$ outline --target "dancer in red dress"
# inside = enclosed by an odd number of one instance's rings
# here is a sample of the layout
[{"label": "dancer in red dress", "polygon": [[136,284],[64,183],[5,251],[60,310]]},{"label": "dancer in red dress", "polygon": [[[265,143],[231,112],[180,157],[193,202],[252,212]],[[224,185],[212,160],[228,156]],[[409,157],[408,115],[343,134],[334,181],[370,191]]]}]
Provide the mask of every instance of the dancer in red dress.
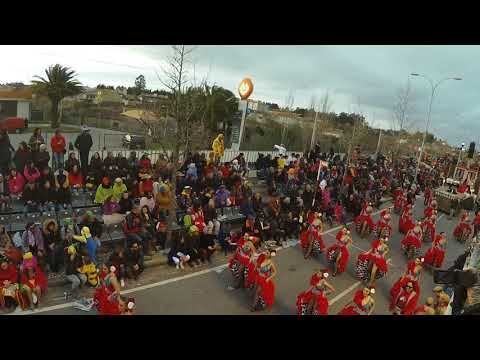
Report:
[{"label": "dancer in red dress", "polygon": [[413,216],[413,207],[411,204],[407,204],[404,209],[403,208],[402,214],[399,219],[399,232],[405,234],[412,228],[414,227]]},{"label": "dancer in red dress", "polygon": [[447,240],[445,232],[441,232],[441,233],[437,235],[431,247],[427,251],[424,257],[424,263],[430,268],[441,268],[443,264],[447,244]]},{"label": "dancer in red dress", "polygon": [[390,291],[391,300],[390,301],[390,311],[393,311],[395,307],[395,301],[397,300],[398,296],[401,291],[408,283],[412,283],[415,294],[415,298],[412,299],[412,305],[415,308],[417,304],[420,294],[419,280],[421,272],[423,268],[424,258],[418,257],[413,261],[409,261],[407,264],[407,269],[396,283],[392,287]]},{"label": "dancer in red dress", "polygon": [[425,242],[431,242],[435,239],[436,229],[436,220],[437,218],[436,213],[436,209],[432,211],[431,216],[425,218],[422,223],[423,238],[421,239]]},{"label": "dancer in red dress", "polygon": [[394,212],[397,214],[401,214],[402,210],[406,204],[406,197],[405,190],[402,188],[397,188],[394,192],[393,194],[394,198]]},{"label": "dancer in red dress", "polygon": [[419,222],[413,229],[409,230],[401,242],[401,247],[405,255],[410,259],[412,259],[418,256],[421,250],[421,242],[423,235],[422,229]]},{"label": "dancer in red dress", "polygon": [[432,200],[433,193],[431,188],[431,184],[429,183],[427,184],[426,184],[424,192],[424,204],[425,206],[429,206]]},{"label": "dancer in red dress", "polygon": [[377,237],[380,237],[385,236],[389,238],[392,236],[393,230],[390,223],[391,223],[391,218],[390,211],[388,211],[384,210],[380,215],[380,220],[376,223],[375,228],[376,226],[376,233]]},{"label": "dancer in red dress", "polygon": [[453,232],[453,237],[458,241],[462,243],[463,243],[469,238],[472,233],[472,228],[469,219],[469,213],[465,211],[462,215],[459,223],[455,228]]},{"label": "dancer in red dress", "polygon": [[437,205],[438,205],[436,200],[434,199],[433,199],[430,204],[424,211],[424,217],[426,218],[431,217],[435,212],[436,214],[437,209]]},{"label": "dancer in red dress", "polygon": [[419,299],[416,295],[414,290],[414,286],[412,282],[408,282],[401,290],[397,296],[394,300],[394,306],[392,310],[393,315],[412,315],[415,309],[416,303],[415,299]]},{"label": "dancer in red dress", "polygon": [[116,270],[115,266],[111,266],[109,273],[105,273],[105,270],[103,270],[100,276],[101,282],[101,286],[96,289],[93,300],[97,307],[99,315],[118,315],[119,311],[118,306],[118,300],[120,296],[120,285],[116,276]]},{"label": "dancer in red dress", "polygon": [[356,231],[362,237],[370,234],[375,229],[375,225],[372,218],[373,209],[372,205],[365,202],[362,208],[361,214],[354,219]]},{"label": "dancer in red dress", "polygon": [[237,243],[237,249],[235,255],[231,258],[229,262],[229,266],[236,281],[235,285],[236,289],[243,286],[244,288],[247,284],[248,274],[251,268],[251,258],[255,252],[255,247],[250,238],[249,234],[246,234],[242,237],[241,237]]},{"label": "dancer in red dress", "polygon": [[300,238],[300,243],[304,252],[304,258],[307,259],[313,254],[316,257],[323,253],[325,246],[321,233],[323,232],[323,226],[320,214],[316,214],[316,218],[312,222],[307,231],[303,232]]},{"label": "dancer in red dress", "polygon": [[328,300],[326,297],[327,293],[334,292],[335,290],[333,286],[326,280],[328,277],[328,270],[325,269],[313,274],[310,280],[310,286],[308,290],[301,293],[297,296],[297,300],[296,302],[298,315],[328,315],[328,309],[329,305]]},{"label": "dancer in red dress", "polygon": [[375,302],[373,296],[375,293],[375,288],[371,287],[372,288],[366,287],[362,290],[357,290],[352,301],[343,308],[337,315],[371,315],[375,307]]},{"label": "dancer in red dress", "polygon": [[261,310],[273,307],[275,292],[275,286],[273,280],[277,271],[272,259],[276,254],[275,249],[270,251],[266,252],[262,262],[260,262],[256,270],[255,282],[254,299],[251,307],[251,311]]},{"label": "dancer in red dress", "polygon": [[333,269],[332,276],[335,276],[344,272],[346,268],[348,262],[349,256],[348,246],[353,242],[348,229],[345,233],[344,229],[340,230],[336,237],[337,240],[336,243],[331,246],[327,249],[327,259],[330,263]]},{"label": "dancer in red dress", "polygon": [[386,259],[386,257],[389,251],[388,242],[388,238],[384,237],[372,242],[372,246],[370,250],[364,253],[358,255],[356,267],[356,275],[358,278],[366,283],[370,282],[370,286],[374,286],[376,281],[384,276],[388,271],[388,265]]}]

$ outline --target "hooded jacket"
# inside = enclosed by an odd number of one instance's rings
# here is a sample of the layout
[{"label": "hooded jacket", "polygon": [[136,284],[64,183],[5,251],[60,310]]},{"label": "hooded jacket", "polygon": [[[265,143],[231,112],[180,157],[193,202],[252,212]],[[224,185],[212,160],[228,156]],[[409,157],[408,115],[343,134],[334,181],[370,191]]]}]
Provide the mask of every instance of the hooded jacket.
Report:
[{"label": "hooded jacket", "polygon": [[104,185],[102,183],[97,189],[96,195],[95,198],[95,203],[99,204],[103,204],[108,197],[113,195],[113,188],[110,186],[104,187]]},{"label": "hooded jacket", "polygon": [[120,201],[121,198],[123,193],[127,192],[127,188],[123,181],[120,183],[115,182],[112,189],[112,194],[113,192],[112,198],[116,200],[116,201]]},{"label": "hooded jacket", "polygon": [[223,134],[219,134],[214,140],[212,144],[212,149],[216,157],[220,157],[224,155],[224,143]]}]

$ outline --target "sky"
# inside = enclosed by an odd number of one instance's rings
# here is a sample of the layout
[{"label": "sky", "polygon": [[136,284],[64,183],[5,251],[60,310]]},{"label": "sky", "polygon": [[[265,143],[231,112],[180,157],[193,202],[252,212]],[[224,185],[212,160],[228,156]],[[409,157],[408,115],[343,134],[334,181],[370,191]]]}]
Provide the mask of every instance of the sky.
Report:
[{"label": "sky", "polygon": [[[284,107],[289,93],[294,95],[294,107],[309,107],[313,95],[318,99],[328,92],[331,99],[331,110],[337,112],[354,112],[363,114],[371,126],[387,129],[392,127],[392,112],[398,93],[410,81],[412,96],[409,118],[413,130],[424,131],[432,87],[425,78],[409,76],[412,72],[428,76],[435,82],[450,77],[461,77],[463,81],[446,81],[441,83],[436,90],[432,108],[430,132],[454,145],[480,140],[480,70],[474,61],[480,57],[480,46],[449,45],[442,46],[374,45],[324,45],[297,46],[275,45],[195,46],[188,66],[190,79],[198,81],[205,78],[210,82],[226,88],[237,94],[238,85],[243,78],[250,77],[255,85],[251,99],[272,102]],[[171,48],[165,45],[0,45],[0,83],[15,82],[30,83],[34,75],[43,75],[45,67],[58,63],[70,67],[78,73],[78,78],[84,85],[93,87],[99,84],[133,86],[136,77],[141,74],[145,75],[147,88],[160,90],[163,86],[157,76],[162,77]]]}]

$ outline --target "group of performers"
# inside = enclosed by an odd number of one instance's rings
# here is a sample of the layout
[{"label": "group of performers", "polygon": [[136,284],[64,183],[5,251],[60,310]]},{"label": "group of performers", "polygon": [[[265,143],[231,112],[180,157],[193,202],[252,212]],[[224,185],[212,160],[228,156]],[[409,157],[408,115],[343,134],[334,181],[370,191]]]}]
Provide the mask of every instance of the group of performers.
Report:
[{"label": "group of performers", "polygon": [[271,308],[274,302],[275,290],[275,285],[273,279],[276,274],[276,268],[272,259],[276,254],[276,250],[268,248],[257,252],[254,243],[258,242],[247,233],[238,240],[235,254],[229,262],[229,267],[234,277],[236,288],[243,288],[252,291],[253,297],[251,307],[251,311],[263,310]]},{"label": "group of performers", "polygon": [[[399,315],[410,315],[422,312],[417,306],[420,295],[419,277],[423,269],[437,269],[442,267],[447,244],[447,238],[444,232],[436,233],[437,204],[432,191],[427,187],[425,191],[425,206],[424,217],[417,222],[413,215],[413,202],[415,197],[409,196],[401,189],[395,191],[393,211],[399,215],[398,232],[405,234],[401,242],[401,247],[408,260],[406,270],[390,290],[390,312]],[[350,256],[349,248],[353,242],[351,234],[346,224],[336,235],[335,243],[327,248],[322,237],[323,227],[321,214],[312,212],[307,218],[304,228],[300,234],[300,244],[305,258],[318,257],[324,253],[330,268],[316,271],[311,277],[309,288],[298,295],[296,301],[298,315],[327,315],[329,306],[327,295],[335,292],[335,287],[328,281],[329,276],[336,276],[345,272]],[[355,218],[355,228],[361,237],[365,237],[372,233],[376,235],[369,250],[358,255],[355,269],[357,278],[363,281],[364,287],[356,292],[352,301],[340,311],[338,315],[371,315],[375,306],[374,298],[376,282],[388,273],[389,240],[393,234],[391,208],[380,211],[380,220],[373,222],[373,209],[371,204],[365,203],[362,208],[361,214]],[[253,294],[252,311],[269,308],[273,305],[275,286],[272,280],[277,272],[272,260],[275,252],[271,250],[262,251],[258,254],[251,236],[245,234],[239,241],[236,253],[230,261],[229,266],[236,280],[236,286],[254,290]],[[453,231],[453,237],[460,241],[465,241],[474,233],[466,211]],[[423,256],[421,253],[422,243],[432,243]],[[423,313],[430,313],[430,309],[426,303]]]}]

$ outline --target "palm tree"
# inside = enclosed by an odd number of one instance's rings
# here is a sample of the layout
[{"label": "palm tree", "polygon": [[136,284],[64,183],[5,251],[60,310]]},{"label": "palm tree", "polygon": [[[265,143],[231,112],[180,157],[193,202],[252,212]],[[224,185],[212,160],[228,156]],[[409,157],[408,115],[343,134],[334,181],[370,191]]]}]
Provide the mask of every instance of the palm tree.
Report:
[{"label": "palm tree", "polygon": [[40,80],[32,80],[33,90],[37,94],[46,96],[50,99],[52,106],[52,119],[51,124],[52,128],[58,128],[60,121],[60,112],[59,114],[61,100],[66,97],[80,94],[84,90],[80,82],[75,79],[76,75],[75,71],[67,67],[64,67],[59,64],[56,64],[45,70],[46,78],[35,76],[33,77]]}]

